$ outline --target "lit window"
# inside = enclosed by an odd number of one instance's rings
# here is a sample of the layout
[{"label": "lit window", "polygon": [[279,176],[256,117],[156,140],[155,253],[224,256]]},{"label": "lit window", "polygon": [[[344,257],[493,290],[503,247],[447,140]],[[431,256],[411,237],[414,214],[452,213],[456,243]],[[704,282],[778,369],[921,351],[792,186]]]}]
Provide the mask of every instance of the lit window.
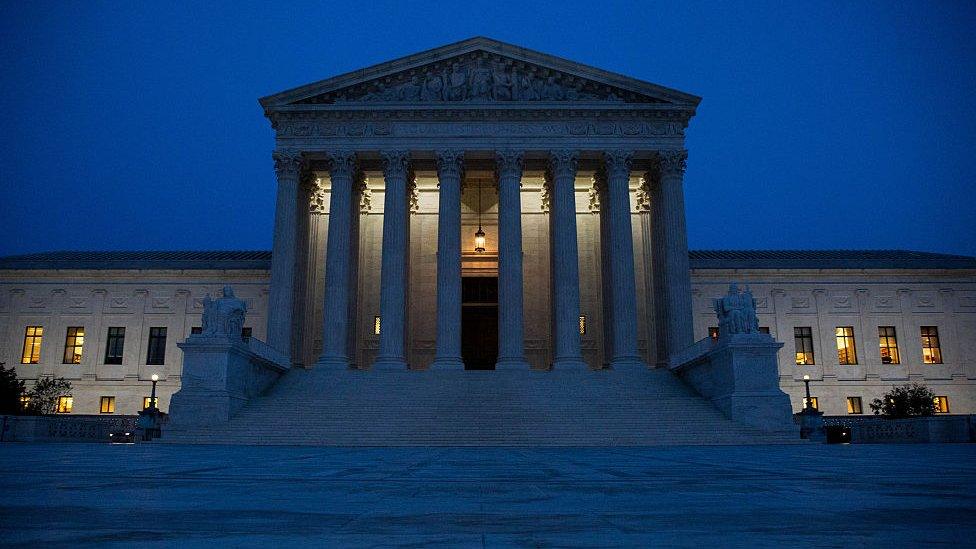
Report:
[{"label": "lit window", "polygon": [[708,330],[708,337],[713,340],[717,340],[719,337],[719,327],[709,327]]},{"label": "lit window", "polygon": [[100,399],[100,413],[115,413],[115,396],[101,396]]},{"label": "lit window", "polygon": [[933,400],[934,404],[934,408],[936,413],[949,413],[948,396],[936,396]]},{"label": "lit window", "polygon": [[[809,400],[810,407],[815,410],[819,410],[818,397],[811,396]],[[805,409],[808,401],[805,396],[802,401]]]},{"label": "lit window", "polygon": [[67,328],[63,361],[64,364],[80,364],[82,356],[82,352],[84,340],[84,327],[69,327]]},{"label": "lit window", "polygon": [[942,360],[939,337],[937,326],[921,326],[921,334],[923,357],[924,364],[941,364]]},{"label": "lit window", "polygon": [[20,402],[24,410],[28,409],[30,402],[30,397],[25,395],[24,395],[20,397]]},{"label": "lit window", "polygon": [[58,398],[57,409],[57,413],[71,413],[73,406],[73,396],[61,396]]},{"label": "lit window", "polygon": [[839,365],[857,365],[857,360],[853,327],[836,327],[835,334],[838,356]]},{"label": "lit window", "polygon": [[165,362],[165,350],[167,334],[167,327],[150,327],[146,365],[163,365]]},{"label": "lit window", "polygon": [[374,316],[373,329],[374,335],[379,335],[380,333],[380,329],[381,323],[380,316]]},{"label": "lit window", "polygon": [[878,326],[880,352],[882,363],[887,364],[900,364],[899,354],[897,345],[896,330],[894,326]]},{"label": "lit window", "polygon": [[579,318],[578,322],[579,334],[581,335],[585,335],[587,326],[586,325],[586,316],[584,315],[580,315]]},{"label": "lit window", "polygon": [[250,327],[243,327],[242,330],[242,338],[245,342],[249,340],[252,336],[252,328]]},{"label": "lit window", "polygon": [[26,326],[21,364],[37,364],[39,361],[43,332],[43,327],[39,326]]},{"label": "lit window", "polygon": [[812,330],[810,327],[794,327],[795,351],[795,361],[797,365],[814,365],[814,356]]},{"label": "lit window", "polygon": [[862,401],[861,397],[856,397],[849,396],[847,399],[847,414],[863,414]]},{"label": "lit window", "polygon": [[123,360],[123,356],[125,333],[125,327],[109,327],[107,337],[104,364],[122,364]]},{"label": "lit window", "polygon": [[[151,401],[151,397],[146,396],[143,400],[143,410],[146,410],[150,408]],[[158,408],[158,397],[157,398],[156,396],[155,403]]]}]

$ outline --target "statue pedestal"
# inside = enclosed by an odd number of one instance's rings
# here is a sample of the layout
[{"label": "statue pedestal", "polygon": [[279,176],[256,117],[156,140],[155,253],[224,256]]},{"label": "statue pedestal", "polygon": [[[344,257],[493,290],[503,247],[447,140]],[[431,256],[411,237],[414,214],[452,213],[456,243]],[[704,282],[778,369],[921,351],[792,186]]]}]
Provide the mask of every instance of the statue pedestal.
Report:
[{"label": "statue pedestal", "polygon": [[201,426],[225,423],[245,404],[265,391],[290,367],[286,358],[253,337],[246,342],[239,337],[220,335],[192,335],[178,345],[184,353],[181,388],[172,398],[170,404],[170,427],[177,428],[188,426]]},{"label": "statue pedestal", "polygon": [[806,408],[800,412],[796,416],[800,425],[800,438],[818,442],[826,442],[826,433],[824,427],[823,413],[811,408]]},{"label": "statue pedestal", "polygon": [[696,345],[700,352],[672,359],[671,369],[699,393],[709,399],[728,417],[734,421],[767,431],[794,431],[796,428],[792,418],[792,407],[788,396],[780,389],[777,359],[777,352],[784,345],[767,334],[759,333],[726,334],[713,342],[705,340]]}]

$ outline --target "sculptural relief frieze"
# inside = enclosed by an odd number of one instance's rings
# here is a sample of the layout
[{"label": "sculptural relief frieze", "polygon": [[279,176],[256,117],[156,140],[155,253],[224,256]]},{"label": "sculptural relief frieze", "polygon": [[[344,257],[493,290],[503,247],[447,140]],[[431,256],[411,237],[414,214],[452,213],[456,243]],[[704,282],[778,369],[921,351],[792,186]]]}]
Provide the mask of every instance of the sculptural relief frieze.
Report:
[{"label": "sculptural relief frieze", "polygon": [[663,100],[548,68],[485,52],[475,52],[430,64],[314,96],[299,102],[305,104],[388,103],[483,102],[530,102],[591,101],[625,103],[666,103]]}]

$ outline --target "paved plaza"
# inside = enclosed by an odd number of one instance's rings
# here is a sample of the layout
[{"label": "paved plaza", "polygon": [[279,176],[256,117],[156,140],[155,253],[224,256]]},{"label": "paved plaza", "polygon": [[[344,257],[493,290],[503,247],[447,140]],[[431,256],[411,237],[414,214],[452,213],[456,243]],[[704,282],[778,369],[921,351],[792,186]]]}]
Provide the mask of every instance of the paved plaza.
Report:
[{"label": "paved plaza", "polygon": [[557,449],[438,448],[371,449],[157,445],[2,444],[0,452],[0,544],[16,545],[179,546],[217,544],[225,546],[505,546],[580,547],[677,545],[686,546],[872,546],[969,545],[976,536],[976,445],[747,446]]}]

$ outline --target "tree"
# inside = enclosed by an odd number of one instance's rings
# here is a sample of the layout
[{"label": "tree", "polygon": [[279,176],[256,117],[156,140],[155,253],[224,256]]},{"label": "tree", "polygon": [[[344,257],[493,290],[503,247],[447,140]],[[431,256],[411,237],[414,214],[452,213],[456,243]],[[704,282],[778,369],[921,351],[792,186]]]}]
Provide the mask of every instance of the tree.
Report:
[{"label": "tree", "polygon": [[870,406],[875,415],[882,414],[887,417],[894,418],[900,418],[931,415],[935,412],[934,393],[927,387],[917,383],[895,387],[880,399],[874,399]]},{"label": "tree", "polygon": [[6,370],[5,363],[0,362],[0,414],[5,415],[13,415],[22,414],[24,410],[21,402],[21,398],[25,391],[25,386],[24,381],[17,378],[15,367]]},{"label": "tree", "polygon": [[70,396],[72,387],[71,383],[62,377],[57,378],[43,378],[36,381],[33,387],[27,394],[29,398],[28,407],[28,412],[35,414],[52,414],[56,413],[60,397],[65,396]]}]

